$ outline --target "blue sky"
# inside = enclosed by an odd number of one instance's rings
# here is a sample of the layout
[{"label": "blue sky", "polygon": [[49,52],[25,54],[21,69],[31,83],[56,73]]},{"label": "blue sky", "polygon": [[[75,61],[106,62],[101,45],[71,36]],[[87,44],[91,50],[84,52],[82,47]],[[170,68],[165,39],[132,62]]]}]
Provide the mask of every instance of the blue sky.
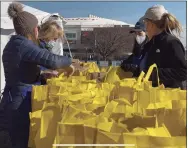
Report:
[{"label": "blue sky", "polygon": [[51,13],[56,13],[56,12],[64,16],[65,17],[85,17],[89,14],[98,15],[96,16],[107,18],[123,21],[128,23],[135,24],[138,19],[143,16],[146,10],[151,6],[156,4],[160,4],[164,5],[167,10],[171,13],[174,14],[184,27],[185,25],[186,27],[186,2],[133,2],[102,2],[62,2],[64,1],[56,2],[40,2],[35,1],[31,2],[21,2],[29,6]]}]

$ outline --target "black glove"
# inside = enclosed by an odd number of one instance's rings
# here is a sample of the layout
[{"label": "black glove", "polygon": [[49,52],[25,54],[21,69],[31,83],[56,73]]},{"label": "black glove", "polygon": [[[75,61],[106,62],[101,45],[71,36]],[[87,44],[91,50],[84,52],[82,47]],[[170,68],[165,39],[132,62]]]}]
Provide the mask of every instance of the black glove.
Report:
[{"label": "black glove", "polygon": [[134,64],[124,64],[122,63],[120,67],[126,72],[132,72],[133,73],[137,70],[138,66]]}]

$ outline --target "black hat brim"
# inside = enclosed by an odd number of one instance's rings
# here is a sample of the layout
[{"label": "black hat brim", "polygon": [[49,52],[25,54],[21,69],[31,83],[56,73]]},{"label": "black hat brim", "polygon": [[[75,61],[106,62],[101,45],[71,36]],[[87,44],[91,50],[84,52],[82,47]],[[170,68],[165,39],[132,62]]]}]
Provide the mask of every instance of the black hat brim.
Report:
[{"label": "black hat brim", "polygon": [[131,29],[129,33],[132,33],[144,31],[141,29]]}]

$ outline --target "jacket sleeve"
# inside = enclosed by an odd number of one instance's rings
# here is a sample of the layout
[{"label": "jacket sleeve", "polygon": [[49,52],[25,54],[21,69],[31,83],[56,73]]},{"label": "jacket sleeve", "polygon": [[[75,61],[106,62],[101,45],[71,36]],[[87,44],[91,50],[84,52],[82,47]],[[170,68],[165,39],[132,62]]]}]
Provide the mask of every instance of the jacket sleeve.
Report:
[{"label": "jacket sleeve", "polygon": [[72,62],[71,59],[65,56],[62,56],[56,55],[52,53],[46,49],[41,48],[34,44],[29,42],[25,43],[22,43],[20,47],[20,56],[23,61],[36,63],[36,64],[44,67],[50,69],[56,69],[70,66]]},{"label": "jacket sleeve", "polygon": [[134,76],[136,72],[137,74],[138,66],[135,64],[133,64],[133,59],[134,55],[133,54],[129,56],[128,59],[124,60],[121,64],[120,66],[123,71],[128,72],[132,72]]},{"label": "jacket sleeve", "polygon": [[48,70],[48,69],[42,66],[39,66],[40,70],[43,71]]},{"label": "jacket sleeve", "polygon": [[159,78],[160,76],[161,81],[176,80],[181,81],[185,81],[187,78],[187,65],[185,57],[185,50],[182,44],[179,40],[172,40],[170,44],[169,42],[169,47],[167,47],[171,50],[168,50],[174,54],[174,61],[178,64],[176,65],[180,65],[178,67],[170,68],[160,68],[158,69],[159,73]]},{"label": "jacket sleeve", "polygon": [[137,56],[139,56],[141,52],[141,45],[137,45],[139,44],[137,42],[135,38],[134,43],[133,49],[132,53]]},{"label": "jacket sleeve", "polygon": [[133,58],[134,55],[132,53],[129,57],[123,60],[122,64],[132,64]]},{"label": "jacket sleeve", "polygon": [[133,54],[131,55],[126,59],[124,59],[121,63],[120,67],[125,71],[127,71],[127,66],[130,66],[132,64],[133,58]]}]

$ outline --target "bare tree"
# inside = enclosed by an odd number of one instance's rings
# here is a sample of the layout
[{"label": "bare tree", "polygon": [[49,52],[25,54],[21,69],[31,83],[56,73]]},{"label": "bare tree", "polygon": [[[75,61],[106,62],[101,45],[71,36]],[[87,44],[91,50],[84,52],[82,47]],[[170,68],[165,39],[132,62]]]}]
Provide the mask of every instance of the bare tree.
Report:
[{"label": "bare tree", "polygon": [[94,30],[88,34],[87,33],[87,37],[85,39],[85,43],[87,43],[91,50],[96,54],[100,55],[102,58],[102,60],[106,60],[111,57],[116,56],[121,56],[124,54],[122,53],[129,52],[131,49],[132,51],[133,39],[132,35],[129,34],[129,27],[117,27],[113,28],[111,27],[109,28],[94,28]]}]

